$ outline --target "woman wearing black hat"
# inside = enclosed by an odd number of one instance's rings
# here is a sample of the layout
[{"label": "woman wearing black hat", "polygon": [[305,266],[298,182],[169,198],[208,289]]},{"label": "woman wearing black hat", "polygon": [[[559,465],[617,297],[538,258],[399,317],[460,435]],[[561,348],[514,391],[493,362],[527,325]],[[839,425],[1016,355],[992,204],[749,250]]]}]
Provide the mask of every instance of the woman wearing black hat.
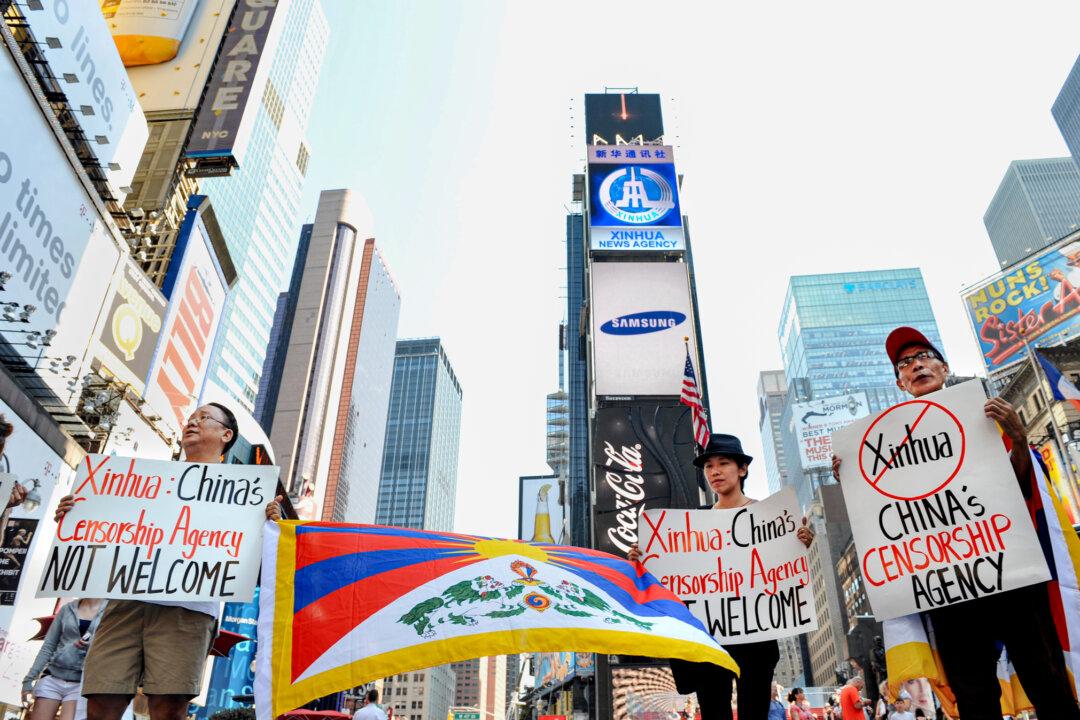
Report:
[{"label": "woman wearing black hat", "polygon": [[[718,498],[712,509],[734,509],[756,502],[743,493],[751,457],[744,452],[737,436],[726,434],[712,434],[707,445],[694,460],[694,465],[703,470],[706,479]],[[739,720],[767,720],[774,669],[779,659],[779,649],[776,640],[762,642],[726,645],[726,649],[739,666],[737,706]],[[696,692],[703,720],[731,720],[732,672],[711,663],[695,663],[671,658],[670,663],[677,689],[682,695]],[[815,534],[804,516],[802,525],[796,536],[809,548]],[[627,555],[631,561],[638,562],[642,555],[636,543]]]}]

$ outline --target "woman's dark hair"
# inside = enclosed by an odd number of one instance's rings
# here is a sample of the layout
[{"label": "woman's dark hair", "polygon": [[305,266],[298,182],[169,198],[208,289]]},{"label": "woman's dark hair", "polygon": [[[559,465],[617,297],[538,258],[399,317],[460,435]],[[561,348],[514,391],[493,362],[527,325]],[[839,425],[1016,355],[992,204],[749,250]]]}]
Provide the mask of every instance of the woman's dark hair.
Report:
[{"label": "woman's dark hair", "polygon": [[233,412],[225,406],[216,402],[210,402],[208,405],[219,409],[225,417],[224,425],[232,431],[232,436],[224,446],[223,455],[228,453],[236,442],[239,436],[237,420]]},{"label": "woman's dark hair", "polygon": [[795,702],[799,694],[804,692],[802,688],[796,687],[789,692],[788,697],[788,702]]}]

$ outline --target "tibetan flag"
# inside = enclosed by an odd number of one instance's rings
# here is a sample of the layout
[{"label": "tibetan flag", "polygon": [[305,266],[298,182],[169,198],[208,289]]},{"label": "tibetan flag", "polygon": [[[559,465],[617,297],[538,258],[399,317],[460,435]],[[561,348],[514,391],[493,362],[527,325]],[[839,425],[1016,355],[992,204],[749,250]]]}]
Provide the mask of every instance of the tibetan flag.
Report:
[{"label": "tibetan flag", "polygon": [[1061,373],[1049,360],[1036,350],[1035,354],[1044,372],[1052,390],[1053,399],[1059,401],[1069,401],[1076,409],[1080,410],[1080,390]]},{"label": "tibetan flag", "polygon": [[268,523],[264,536],[255,692],[258,720],[271,720],[314,699],[382,677],[477,657],[530,652],[570,651],[641,655],[713,663],[737,672],[737,665],[674,595],[638,565],[601,552],[574,547],[388,527],[297,521]]}]

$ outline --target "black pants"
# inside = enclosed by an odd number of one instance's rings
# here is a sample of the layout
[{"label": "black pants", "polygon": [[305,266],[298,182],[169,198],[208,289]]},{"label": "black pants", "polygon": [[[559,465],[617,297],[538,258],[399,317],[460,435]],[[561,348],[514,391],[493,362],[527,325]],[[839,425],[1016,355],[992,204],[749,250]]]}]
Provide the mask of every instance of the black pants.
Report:
[{"label": "black pants", "polygon": [[1059,720],[1080,720],[1080,709],[1073,697],[1061,646],[1052,617],[1046,583],[1015,590],[929,611],[947,681],[956,696],[958,711],[964,720],[1000,720],[1000,686],[996,676],[996,640],[1003,643],[1024,689],[1034,706],[1038,717]]},{"label": "black pants", "polygon": [[736,679],[738,720],[767,720],[774,671],[779,659],[779,649],[776,641],[723,646],[740,667],[740,675],[737,679],[731,671],[709,663],[692,663],[672,659],[670,663],[678,691],[684,694],[696,692],[702,720],[731,720],[732,679]]}]

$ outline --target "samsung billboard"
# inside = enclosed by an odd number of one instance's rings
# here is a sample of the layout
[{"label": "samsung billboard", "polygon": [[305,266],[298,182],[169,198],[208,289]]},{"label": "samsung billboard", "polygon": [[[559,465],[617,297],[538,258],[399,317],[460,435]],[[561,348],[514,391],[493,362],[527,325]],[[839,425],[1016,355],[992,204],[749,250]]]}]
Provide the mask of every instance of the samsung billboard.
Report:
[{"label": "samsung billboard", "polygon": [[673,151],[669,146],[610,145],[592,145],[588,147],[590,247],[593,251],[634,252],[672,252],[685,250],[677,174],[673,162]]},{"label": "samsung billboard", "polygon": [[691,356],[697,359],[687,265],[681,262],[652,263],[598,262],[592,264],[592,310],[595,393],[599,396],[677,396],[681,393],[686,351],[684,338],[689,337]]}]

